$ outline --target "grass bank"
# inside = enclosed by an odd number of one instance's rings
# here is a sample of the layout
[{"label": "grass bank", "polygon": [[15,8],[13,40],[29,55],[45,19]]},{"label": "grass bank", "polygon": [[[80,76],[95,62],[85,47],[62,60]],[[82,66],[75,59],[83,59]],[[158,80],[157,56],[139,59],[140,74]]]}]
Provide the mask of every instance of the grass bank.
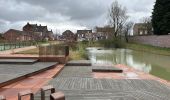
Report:
[{"label": "grass bank", "polygon": [[39,49],[37,48],[33,49],[28,50],[15,53],[16,54],[24,54],[37,55],[39,54]]},{"label": "grass bank", "polygon": [[139,51],[148,52],[156,54],[165,55],[170,56],[170,48],[154,47],[156,46],[154,46],[141,44],[135,43],[127,43],[126,46],[127,49],[130,49]]},{"label": "grass bank", "polygon": [[71,44],[69,45],[70,47],[70,51],[69,49],[70,53],[69,60],[84,60],[88,59],[88,55],[87,54],[86,49],[89,45],[89,41],[88,44],[83,42],[78,42],[76,43]]},{"label": "grass bank", "polygon": [[[170,48],[165,48],[157,47],[149,45],[140,44],[136,43],[126,43],[116,39],[112,39],[114,40],[108,40],[92,41],[84,41],[80,42],[72,43],[69,44],[70,48],[70,54],[69,59],[72,60],[77,60],[88,59],[88,56],[86,50],[87,47],[97,47],[114,48],[125,48],[139,51],[148,52],[156,54],[158,54],[170,56]],[[37,48],[35,49],[28,50],[26,51],[19,52],[16,54],[30,54],[37,55],[39,53],[39,49]]]},{"label": "grass bank", "polygon": [[[88,59],[88,57],[85,49],[86,49],[87,46],[86,43],[79,42],[81,43],[74,43],[70,45],[70,52],[69,50],[70,53],[69,60],[81,60]],[[28,50],[15,53],[16,54],[23,54],[38,55],[39,53],[39,48],[37,47],[36,49],[32,49]]]}]

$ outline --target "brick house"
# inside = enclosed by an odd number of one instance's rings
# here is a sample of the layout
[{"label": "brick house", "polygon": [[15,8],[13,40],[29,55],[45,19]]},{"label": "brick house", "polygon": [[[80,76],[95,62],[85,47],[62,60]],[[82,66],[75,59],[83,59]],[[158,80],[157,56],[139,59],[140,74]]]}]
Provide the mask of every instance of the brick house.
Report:
[{"label": "brick house", "polygon": [[77,40],[76,37],[76,36],[72,31],[68,30],[65,31],[61,34],[63,35],[59,37],[65,41],[69,42],[73,42]]},{"label": "brick house", "polygon": [[23,31],[28,33],[33,36],[31,37],[34,37],[34,40],[44,40],[42,39],[54,40],[54,35],[52,31],[53,30],[49,31],[47,26],[41,26],[41,23],[39,26],[36,24],[31,24],[27,23],[23,28]]},{"label": "brick house", "polygon": [[27,41],[32,40],[32,36],[23,31],[15,30],[16,29],[11,29],[9,30],[3,34],[3,36],[7,42],[8,41],[12,42],[19,41]]},{"label": "brick house", "polygon": [[88,41],[94,41],[98,40],[97,35],[97,33],[93,33],[95,32],[91,33],[86,33],[85,36],[87,38],[84,38]]},{"label": "brick house", "polygon": [[[77,30],[77,34],[75,35],[77,35],[77,39],[78,41],[89,40],[91,38],[92,34],[92,30]],[[89,39],[89,37],[90,37],[90,38]]]},{"label": "brick house", "polygon": [[[138,35],[136,36],[143,35],[152,35],[152,33],[153,32],[148,32],[147,25],[146,23],[136,23],[133,28],[133,34],[134,36]],[[150,30],[152,31],[152,29]]]},{"label": "brick house", "polygon": [[113,36],[114,28],[110,27],[96,27],[97,38],[98,40],[105,39],[111,39]]}]

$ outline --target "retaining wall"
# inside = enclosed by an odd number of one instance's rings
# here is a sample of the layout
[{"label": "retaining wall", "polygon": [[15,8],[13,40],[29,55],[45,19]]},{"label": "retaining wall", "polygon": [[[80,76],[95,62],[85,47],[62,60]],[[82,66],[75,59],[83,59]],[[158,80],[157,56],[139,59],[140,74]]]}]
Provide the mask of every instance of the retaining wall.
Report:
[{"label": "retaining wall", "polygon": [[146,44],[154,46],[163,47],[170,48],[170,35],[166,35],[160,36],[152,35],[150,36],[136,36],[130,37],[130,41],[133,42],[144,44]]}]

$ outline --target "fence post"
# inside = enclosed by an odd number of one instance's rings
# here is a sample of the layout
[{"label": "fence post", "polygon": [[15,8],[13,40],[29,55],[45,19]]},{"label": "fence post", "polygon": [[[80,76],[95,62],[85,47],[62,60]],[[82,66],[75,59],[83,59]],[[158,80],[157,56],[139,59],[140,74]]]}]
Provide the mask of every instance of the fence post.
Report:
[{"label": "fence post", "polygon": [[18,45],[19,47],[20,49],[20,41]]},{"label": "fence post", "polygon": [[68,56],[69,54],[69,46],[65,46],[65,56]]},{"label": "fence post", "polygon": [[42,88],[41,89],[41,100],[45,100],[45,92],[50,90],[52,92],[50,93],[55,93],[55,88],[53,86],[49,85],[50,86],[45,86]]},{"label": "fence post", "polygon": [[17,43],[15,43],[15,50],[17,47]]},{"label": "fence post", "polygon": [[30,100],[34,100],[34,95],[30,90],[26,90],[26,91],[19,92],[18,95],[18,100],[22,100],[22,97],[25,96],[29,95],[30,96]]},{"label": "fence post", "polygon": [[6,46],[4,42],[4,50],[6,50],[5,47]]}]

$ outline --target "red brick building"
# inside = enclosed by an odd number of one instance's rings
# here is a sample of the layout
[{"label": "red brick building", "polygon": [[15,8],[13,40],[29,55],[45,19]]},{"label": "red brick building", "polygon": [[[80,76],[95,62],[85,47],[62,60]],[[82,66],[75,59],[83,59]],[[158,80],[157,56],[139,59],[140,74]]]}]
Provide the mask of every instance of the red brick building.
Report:
[{"label": "red brick building", "polygon": [[63,31],[61,38],[66,41],[73,42],[77,40],[76,37],[76,36],[72,31],[68,30],[67,29],[64,33]]},{"label": "red brick building", "polygon": [[77,30],[77,35],[76,33],[78,41],[89,40],[89,38],[88,37],[92,35],[92,30]]},{"label": "red brick building", "polygon": [[16,29],[11,29],[9,30],[3,34],[3,36],[7,42],[8,41],[12,42],[19,41],[27,41],[32,40],[32,36],[23,31],[15,30]]},{"label": "red brick building", "polygon": [[31,35],[34,39],[35,40],[44,40],[42,39],[54,40],[54,35],[52,30],[50,31],[49,31],[47,26],[41,26],[41,23],[39,26],[36,24],[32,24],[28,23],[23,27],[23,31],[26,32]]},{"label": "red brick building", "polygon": [[114,28],[110,27],[96,27],[97,38],[100,39],[111,39],[113,36]]}]

